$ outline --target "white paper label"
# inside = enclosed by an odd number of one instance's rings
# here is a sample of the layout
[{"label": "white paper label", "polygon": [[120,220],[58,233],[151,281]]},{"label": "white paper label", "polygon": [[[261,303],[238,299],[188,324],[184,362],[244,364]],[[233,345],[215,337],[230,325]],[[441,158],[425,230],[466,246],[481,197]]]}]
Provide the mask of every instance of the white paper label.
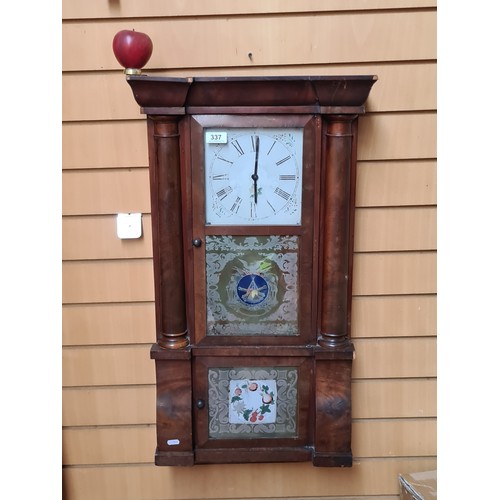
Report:
[{"label": "white paper label", "polygon": [[227,142],[227,132],[217,131],[211,131],[206,133],[206,143],[209,144],[226,144]]}]

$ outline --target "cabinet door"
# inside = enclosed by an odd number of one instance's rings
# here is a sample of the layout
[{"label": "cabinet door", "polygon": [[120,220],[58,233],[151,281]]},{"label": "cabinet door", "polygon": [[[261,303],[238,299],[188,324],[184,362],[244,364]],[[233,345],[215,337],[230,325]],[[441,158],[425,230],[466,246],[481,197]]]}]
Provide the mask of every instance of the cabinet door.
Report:
[{"label": "cabinet door", "polygon": [[[313,115],[262,116],[195,115],[190,121],[190,141],[192,237],[192,293],[194,324],[191,339],[193,345],[217,346],[228,345],[308,345],[316,339],[315,325],[317,298],[319,197],[314,195],[319,186],[320,119]],[[286,156],[282,153],[273,158],[272,154],[278,147],[278,131],[289,133],[301,146]],[[249,211],[246,202],[258,208],[263,218],[242,217]],[[209,144],[207,137],[213,135],[227,138],[225,144]],[[229,142],[235,133],[241,135],[240,141]],[[256,170],[259,157],[259,174],[249,175]],[[260,188],[253,184],[257,179],[263,184]],[[282,210],[278,210],[279,205],[275,198],[282,201]],[[250,163],[240,164],[247,155]],[[261,144],[260,157],[255,144]],[[287,163],[295,165],[293,169]]]},{"label": "cabinet door", "polygon": [[307,460],[310,453],[308,446],[311,442],[310,424],[314,415],[310,413],[315,406],[310,404],[311,388],[312,358],[299,356],[281,357],[250,357],[196,356],[194,363],[195,459],[197,463],[237,462],[248,461]]}]

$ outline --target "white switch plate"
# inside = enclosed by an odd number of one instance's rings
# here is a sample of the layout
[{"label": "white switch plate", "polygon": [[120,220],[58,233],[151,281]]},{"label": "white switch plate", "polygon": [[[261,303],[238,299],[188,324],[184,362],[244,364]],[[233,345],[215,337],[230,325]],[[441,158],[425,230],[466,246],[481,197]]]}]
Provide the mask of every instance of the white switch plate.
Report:
[{"label": "white switch plate", "polygon": [[142,213],[118,213],[117,216],[117,234],[118,238],[123,239],[136,239],[142,236]]}]

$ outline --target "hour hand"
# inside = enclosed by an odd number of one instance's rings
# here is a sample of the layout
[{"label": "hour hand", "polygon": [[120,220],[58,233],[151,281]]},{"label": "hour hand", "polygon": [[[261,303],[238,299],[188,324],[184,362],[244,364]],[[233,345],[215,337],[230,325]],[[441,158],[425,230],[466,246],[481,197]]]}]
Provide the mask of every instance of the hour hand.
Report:
[{"label": "hour hand", "polygon": [[253,181],[254,185],[254,201],[256,205],[257,203],[258,189],[257,185],[258,177],[258,171],[259,149],[259,136],[255,136],[255,157],[254,172],[251,177]]}]

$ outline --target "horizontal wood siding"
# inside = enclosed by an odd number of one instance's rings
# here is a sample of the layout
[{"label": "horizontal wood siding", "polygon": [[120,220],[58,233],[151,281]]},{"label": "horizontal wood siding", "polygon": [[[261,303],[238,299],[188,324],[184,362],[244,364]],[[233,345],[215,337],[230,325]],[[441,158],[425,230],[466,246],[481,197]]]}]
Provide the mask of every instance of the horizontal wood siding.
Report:
[{"label": "horizontal wood siding", "polygon": [[[165,500],[315,498],[342,500],[399,499],[397,474],[436,468],[436,201],[436,1],[419,0],[310,0],[247,0],[137,1],[62,0],[62,120],[62,239],[62,349],[63,491],[66,500]],[[148,162],[145,121],[110,47],[115,32],[131,28],[150,34],[155,48],[145,73],[175,76],[242,75],[307,75],[378,74],[359,125],[352,330],[356,351],[353,375],[353,442],[354,464],[351,469],[324,469],[305,464],[214,465],[189,468],[154,467],[153,462],[155,443],[155,373],[148,353],[155,334]],[[119,240],[116,235],[116,213],[142,212],[143,237],[137,240]]]},{"label": "horizontal wood siding", "polygon": [[[436,63],[427,61],[422,62],[364,65],[342,64],[333,66],[328,64],[287,67],[259,67],[259,75],[288,75],[292,70],[295,75],[378,74],[379,80],[370,93],[369,112],[436,110]],[[131,96],[130,86],[124,84],[122,71],[104,71],[102,72],[68,72],[63,74],[62,83],[62,93],[65,104],[63,111],[64,122],[81,121],[143,119],[139,107]],[[226,69],[225,74],[233,76],[255,75],[255,69],[246,67],[237,68],[232,67]],[[152,71],[148,70],[148,74],[157,74],[177,76],[191,76],[190,71],[168,70]],[[220,74],[220,70],[207,69],[203,68],[195,73],[199,76],[210,76]],[[390,86],[382,83],[391,82]],[[397,92],[393,91],[397,85]]]},{"label": "horizontal wood siding", "polygon": [[[139,139],[144,135],[145,125],[144,120],[121,120],[123,121],[72,122],[64,123],[62,128],[63,144],[63,165],[65,169],[129,169],[133,167],[144,167],[148,165],[147,144]],[[427,111],[419,113],[414,112],[402,113],[376,113],[363,116],[359,119],[360,138],[358,156],[359,161],[390,160],[410,160],[436,158],[436,116],[434,112]],[[74,172],[64,172],[70,175]]]},{"label": "horizontal wood siding", "polygon": [[[63,342],[64,346],[86,345],[150,343],[155,341],[154,318],[154,302],[122,302],[82,303],[64,304],[62,312],[62,326]],[[353,298],[352,331],[353,338],[372,337],[378,338],[393,337],[436,336],[436,328],[437,303],[435,294],[416,294],[414,295],[399,295],[359,296]],[[386,318],[392,318],[389,323]]]},{"label": "horizontal wood siding", "polygon": [[[148,64],[148,68],[174,67],[178,68],[243,66],[249,63],[248,52],[253,53],[250,62],[256,65],[295,64],[322,64],[334,61],[338,63],[434,59],[436,42],[436,19],[434,11],[409,9],[400,11],[356,11],[348,14],[335,12],[304,13],[300,15],[284,13],[278,17],[266,14],[247,16],[233,16],[229,22],[226,16],[167,17],[133,20],[134,30],[148,33],[153,41],[155,49]],[[62,64],[65,71],[83,71],[120,69],[113,53],[111,43],[115,33],[130,26],[132,21],[111,19],[97,23],[92,20],[79,22],[75,21],[63,24]],[[307,34],[306,42],[301,34]]]},{"label": "horizontal wood siding", "polygon": [[[355,230],[355,251],[361,252],[412,250],[416,248],[423,250],[436,250],[436,210],[435,206],[421,207],[410,206],[397,208],[375,207],[360,208],[356,213]],[[92,260],[128,258],[152,258],[151,233],[151,219],[149,213],[144,213],[142,219],[143,238],[126,242],[116,237],[116,218],[115,214],[66,217],[62,223],[63,245],[62,253],[64,261],[77,260]]]},{"label": "horizontal wood siding", "polygon": [[353,11],[371,9],[387,9],[436,7],[436,2],[431,0],[351,0],[347,3],[343,0],[311,0],[306,4],[301,0],[280,0],[271,2],[264,0],[240,0],[235,4],[233,0],[213,0],[209,3],[204,0],[192,0],[188,3],[181,1],[145,0],[120,0],[119,4],[115,2],[102,2],[98,0],[62,0],[62,17],[67,20],[74,19],[97,18],[164,17],[223,15],[266,14],[276,14],[333,11]]},{"label": "horizontal wood siding", "polygon": [[[65,428],[88,426],[146,425],[155,423],[155,402],[156,390],[153,384],[139,384],[141,385],[85,386],[65,387],[62,392],[63,406],[62,420]],[[393,379],[357,379],[353,381],[353,415],[355,419],[400,419],[421,417],[426,418],[436,417],[436,380],[432,378],[395,378]]]},{"label": "horizontal wood siding", "polygon": [[[156,446],[156,427],[152,424],[141,426],[130,426],[88,427],[68,428],[63,431],[63,462],[68,465],[114,464],[119,463],[136,464],[140,463],[149,464],[151,460],[151,449]],[[436,456],[436,419],[415,418],[411,419],[384,420],[380,419],[368,420],[354,420],[353,425],[353,454],[360,458],[406,456]],[[400,440],[400,435],[415,435],[415,439]]]},{"label": "horizontal wood siding", "polygon": [[306,464],[265,464],[201,466],[194,469],[186,468],[161,468],[148,464],[66,467],[63,472],[64,489],[67,498],[86,500],[90,498],[115,499],[129,498],[147,500],[162,498],[190,499],[201,498],[218,500],[224,498],[240,498],[245,492],[265,486],[265,490],[252,498],[294,498],[298,495],[305,498],[317,497],[335,500],[339,497],[364,496],[374,498],[385,495],[393,495],[395,500],[399,498],[398,474],[402,471],[420,471],[436,469],[436,460],[431,457],[399,457],[387,458],[355,459],[352,468],[329,469],[315,468]]},{"label": "horizontal wood siding", "polygon": [[[155,382],[154,364],[149,360],[149,345],[124,345],[126,346],[67,347],[63,353],[63,366],[62,375],[64,385],[69,387],[144,384],[151,384]],[[436,377],[436,349],[434,339],[430,337],[416,338],[360,339],[355,340],[356,360],[353,369],[353,379],[392,378]]]}]

